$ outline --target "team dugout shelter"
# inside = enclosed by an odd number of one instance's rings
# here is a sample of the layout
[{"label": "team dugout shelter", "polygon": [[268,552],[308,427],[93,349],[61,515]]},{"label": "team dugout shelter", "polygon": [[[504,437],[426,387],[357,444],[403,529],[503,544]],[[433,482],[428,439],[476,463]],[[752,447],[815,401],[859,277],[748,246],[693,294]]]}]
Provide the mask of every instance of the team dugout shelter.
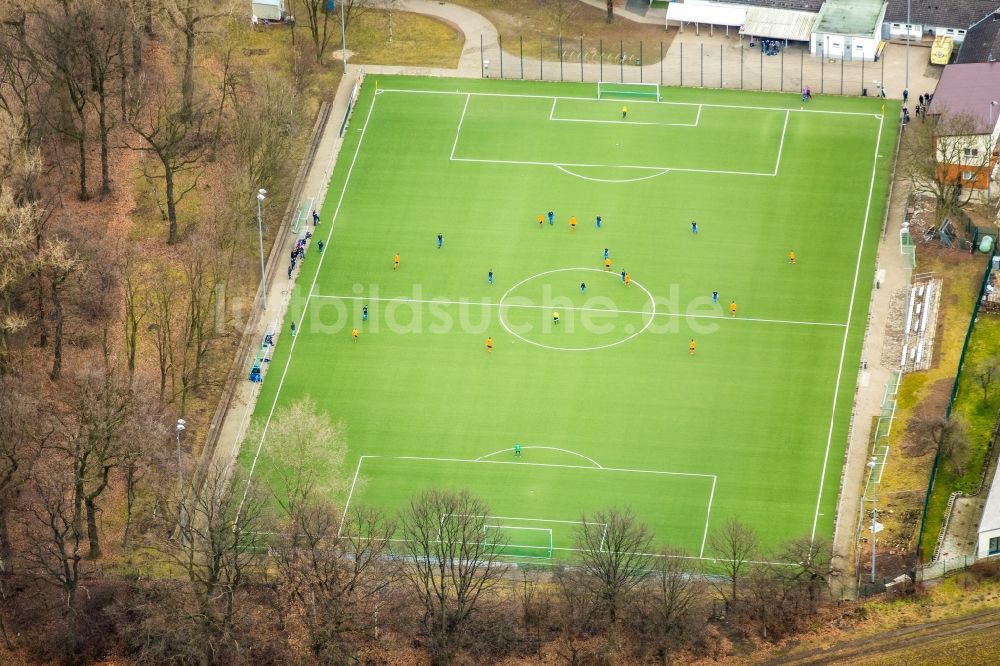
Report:
[{"label": "team dugout shelter", "polygon": [[707,26],[713,36],[715,27],[723,28],[727,36],[733,31],[739,35],[741,43],[747,37],[752,44],[760,40],[778,40],[786,47],[793,43],[809,44],[818,16],[818,12],[823,0],[757,0],[740,4],[717,2],[713,0],[687,0],[681,3],[672,2],[667,7],[666,28],[677,26],[679,31],[683,33],[685,24],[693,25],[698,35],[702,26]]}]

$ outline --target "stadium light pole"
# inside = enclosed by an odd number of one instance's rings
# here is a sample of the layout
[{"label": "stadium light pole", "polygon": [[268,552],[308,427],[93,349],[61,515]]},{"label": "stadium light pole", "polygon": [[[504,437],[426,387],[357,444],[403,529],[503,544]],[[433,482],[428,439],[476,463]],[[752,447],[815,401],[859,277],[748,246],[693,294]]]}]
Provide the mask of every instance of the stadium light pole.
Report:
[{"label": "stadium light pole", "polygon": [[912,28],[911,23],[911,0],[907,0],[907,14],[906,37],[905,66],[904,81],[904,89],[908,91],[909,56],[910,37]]},{"label": "stadium light pole", "polygon": [[345,75],[347,71],[346,33],[345,14],[345,3],[350,0],[341,0],[340,13],[342,36],[342,64]]},{"label": "stadium light pole", "polygon": [[181,446],[181,433],[185,431],[187,422],[183,419],[178,419],[175,426],[178,484],[178,526],[183,540],[184,527],[183,492],[183,470]]},{"label": "stadium light pole", "polygon": [[264,260],[262,221],[262,204],[268,192],[262,188],[258,190],[257,198],[258,204],[258,218],[259,246],[261,270],[261,308],[266,310],[266,290],[267,290]]}]

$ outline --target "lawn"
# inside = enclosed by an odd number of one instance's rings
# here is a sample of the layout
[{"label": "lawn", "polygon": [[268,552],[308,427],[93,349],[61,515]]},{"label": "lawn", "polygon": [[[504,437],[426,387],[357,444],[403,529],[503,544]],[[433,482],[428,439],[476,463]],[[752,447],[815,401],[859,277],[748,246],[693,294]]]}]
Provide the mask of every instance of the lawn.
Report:
[{"label": "lawn", "polygon": [[[256,409],[257,420],[306,395],[349,430],[347,466],[322,472],[343,476],[348,490],[341,502],[400,510],[412,494],[427,487],[467,488],[482,497],[512,544],[558,558],[573,548],[573,523],[609,506],[628,506],[656,532],[657,545],[682,548],[693,557],[712,558],[707,536],[731,517],[753,526],[769,549],[795,536],[831,536],[894,134],[875,100],[827,98],[803,105],[797,95],[664,88],[663,101],[598,100],[595,85],[423,79],[382,76],[366,80],[315,232],[327,245],[320,259],[313,247],[292,292],[289,319],[298,323],[294,340],[286,321]],[[256,474],[277,481],[266,440],[246,443],[241,461]],[[603,269],[605,247],[613,268]]]}]

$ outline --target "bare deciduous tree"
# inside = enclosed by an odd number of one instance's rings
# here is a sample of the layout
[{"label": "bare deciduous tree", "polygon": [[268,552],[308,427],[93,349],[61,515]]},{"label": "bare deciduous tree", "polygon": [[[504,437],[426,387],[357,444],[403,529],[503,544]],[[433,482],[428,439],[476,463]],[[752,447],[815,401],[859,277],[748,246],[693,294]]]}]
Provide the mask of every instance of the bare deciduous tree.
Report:
[{"label": "bare deciduous tree", "polygon": [[754,530],[732,517],[718,530],[711,535],[708,543],[710,551],[717,562],[717,567],[728,580],[728,586],[716,584],[716,588],[725,601],[726,605],[730,607],[738,602],[742,577],[746,574],[758,552],[759,540]]},{"label": "bare deciduous tree", "polygon": [[429,489],[412,498],[401,520],[408,566],[401,570],[423,604],[423,625],[431,640],[432,657],[436,663],[448,663],[453,657],[458,638],[471,615],[475,612],[484,595],[497,586],[507,567],[500,559],[505,544],[501,530],[487,528],[493,522],[486,504],[466,491],[456,493]]},{"label": "bare deciduous tree", "polygon": [[648,575],[650,571],[653,535],[645,524],[638,521],[630,509],[623,510],[612,508],[582,518],[576,532],[576,546],[579,550],[580,565],[585,574],[585,578],[607,619],[609,635],[613,638],[620,610],[627,597]]},{"label": "bare deciduous tree", "polygon": [[995,358],[991,358],[983,361],[977,365],[974,371],[978,382],[983,391],[983,401],[985,405],[989,406],[989,394],[990,390],[1000,376],[1000,359]]},{"label": "bare deciduous tree", "polygon": [[194,76],[195,50],[198,39],[211,31],[212,22],[225,14],[225,3],[218,0],[165,0],[163,7],[164,12],[170,22],[181,35],[184,43],[181,89],[181,103],[178,114],[185,120],[190,119],[194,111]]},{"label": "bare deciduous tree", "polygon": [[48,239],[39,253],[38,266],[39,272],[44,278],[47,284],[49,296],[53,310],[53,361],[50,377],[55,380],[60,378],[62,369],[65,316],[63,293],[69,279],[81,267],[80,259],[63,239]]},{"label": "bare deciduous tree", "polygon": [[[185,109],[185,102],[170,90],[167,82],[145,86],[132,101],[128,116],[129,127],[142,139],[141,143],[128,145],[132,149],[146,152],[156,157],[162,173],[147,176],[164,180],[164,195],[167,213],[168,231],[167,244],[175,244],[178,239],[178,223],[177,206],[184,196],[195,188],[203,171],[201,161],[207,146],[203,125],[204,116],[201,110],[193,107]],[[177,176],[189,173],[190,182],[178,188]]]},{"label": "bare deciduous tree", "polygon": [[978,138],[985,130],[981,126],[981,121],[967,114],[950,114],[945,110],[941,115],[928,117],[926,122],[908,124],[903,137],[899,160],[900,175],[909,182],[917,194],[934,198],[937,205],[937,222],[941,221],[950,214],[963,208],[969,204],[976,190],[970,185],[977,180],[990,168],[991,160],[989,150],[979,144]]},{"label": "bare deciduous tree", "polygon": [[19,331],[27,325],[28,321],[16,299],[16,291],[21,282],[35,271],[36,263],[33,256],[34,230],[43,212],[33,204],[16,205],[10,191],[3,189],[0,193],[0,371],[6,366],[9,347],[9,336]]},{"label": "bare deciduous tree", "polygon": [[207,638],[218,637],[222,640],[230,640],[234,617],[237,611],[237,594],[256,577],[262,568],[261,555],[265,546],[261,532],[264,495],[255,484],[231,483],[227,469],[216,466],[207,472],[205,480],[199,487],[189,486],[182,499],[181,522],[178,530],[179,542],[173,552],[185,571],[198,608],[197,622]]},{"label": "bare deciduous tree", "polygon": [[700,597],[702,578],[696,567],[691,567],[694,560],[686,557],[683,551],[666,549],[654,559],[652,573],[641,589],[643,610],[648,617],[653,649],[662,664],[667,664],[672,652],[680,642],[686,630],[690,629],[694,610]]}]

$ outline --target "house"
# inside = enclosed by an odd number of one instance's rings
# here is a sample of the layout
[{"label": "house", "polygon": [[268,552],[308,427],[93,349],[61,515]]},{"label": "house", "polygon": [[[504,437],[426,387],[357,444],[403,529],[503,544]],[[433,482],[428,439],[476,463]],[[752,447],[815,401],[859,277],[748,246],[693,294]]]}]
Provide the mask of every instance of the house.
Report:
[{"label": "house", "polygon": [[978,528],[978,542],[976,554],[977,558],[982,558],[1000,555],[1000,474],[996,474],[991,485],[985,504]]},{"label": "house", "polygon": [[1000,9],[991,12],[970,27],[960,48],[956,62],[962,64],[992,62],[1000,61]]},{"label": "house", "polygon": [[820,9],[810,42],[810,51],[814,56],[852,60],[875,60],[881,38],[883,24],[887,6],[883,0],[826,0]]},{"label": "house", "polygon": [[738,29],[740,36],[749,36],[752,42],[755,38],[779,40],[785,42],[809,42],[816,15],[824,0],[686,0],[682,2],[672,2],[667,6],[667,27],[674,23],[683,31],[684,23],[695,24],[696,30],[702,25],[708,25],[711,33],[714,26],[724,27],[727,35],[730,28]]},{"label": "house", "polygon": [[883,34],[887,38],[905,38],[908,32],[911,39],[919,40],[925,35],[937,36],[942,35],[952,35],[957,45],[963,41],[969,28],[987,14],[992,12],[1000,7],[1000,0],[888,0]]},{"label": "house", "polygon": [[1000,62],[957,64],[945,66],[926,113],[938,123],[934,139],[938,162],[949,180],[961,180],[963,186],[986,192],[997,169],[997,141],[1000,136]]},{"label": "house", "polygon": [[278,21],[283,20],[286,14],[285,0],[252,0],[252,14],[261,20]]}]

